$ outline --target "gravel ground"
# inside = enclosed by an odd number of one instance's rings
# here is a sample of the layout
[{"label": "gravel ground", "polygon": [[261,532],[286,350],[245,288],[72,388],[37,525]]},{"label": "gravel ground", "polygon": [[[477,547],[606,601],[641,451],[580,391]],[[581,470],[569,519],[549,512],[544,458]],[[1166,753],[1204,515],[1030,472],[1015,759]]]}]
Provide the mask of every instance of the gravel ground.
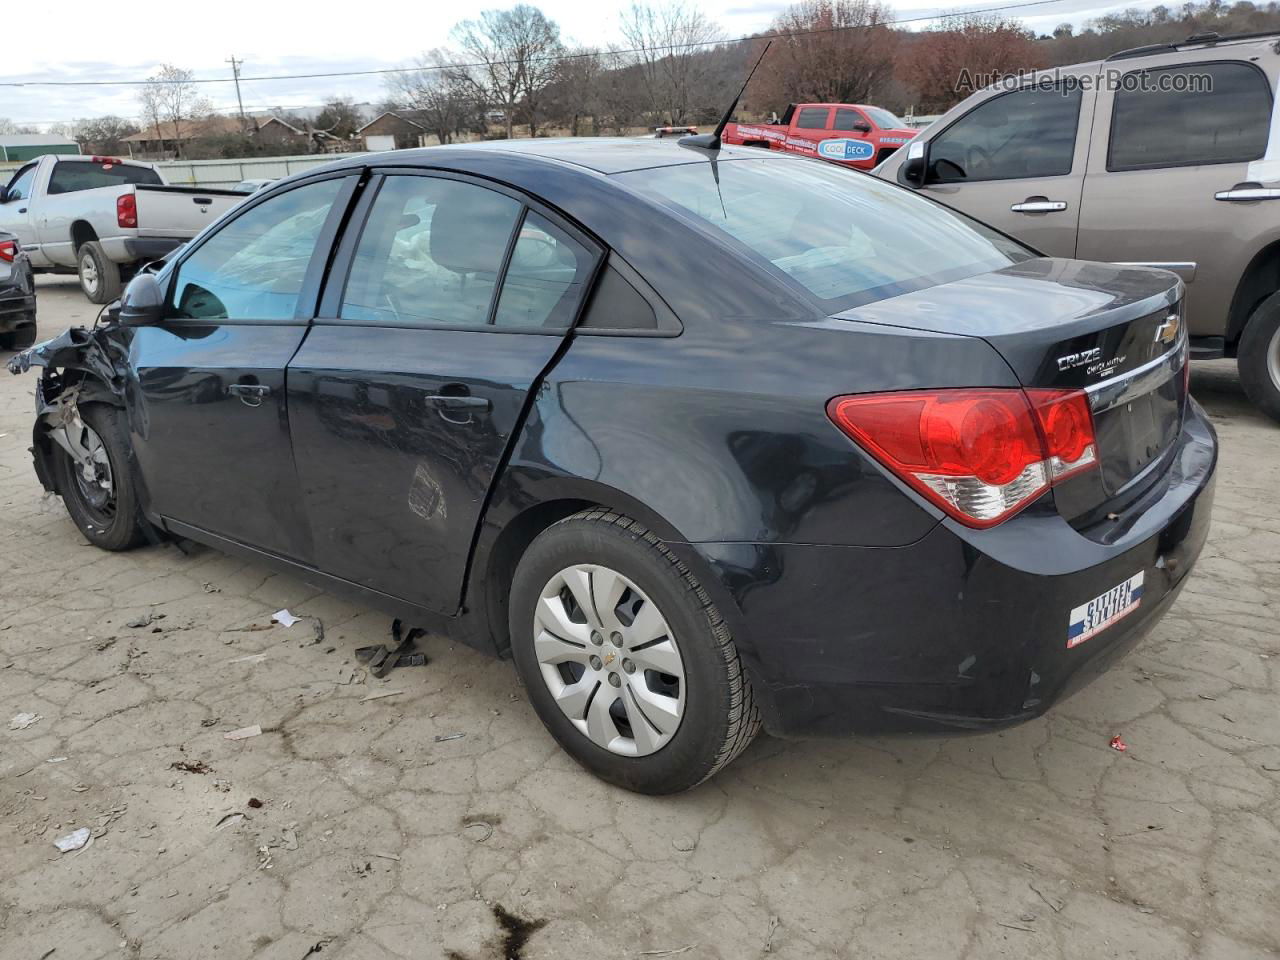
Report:
[{"label": "gravel ground", "polygon": [[[541,729],[509,666],[433,636],[426,646],[432,662],[377,681],[360,671],[353,649],[387,638],[388,618],[259,567],[200,547],[162,546],[109,555],[84,544],[56,499],[43,499],[27,455],[35,374],[0,378],[0,504],[5,520],[0,626],[0,957],[9,958],[375,958],[780,958],[1250,958],[1280,956],[1280,502],[1280,430],[1248,407],[1230,362],[1196,366],[1192,387],[1220,430],[1222,453],[1214,526],[1199,567],[1169,616],[1127,661],[1044,718],[1004,733],[958,739],[889,739],[785,743],[763,737],[723,774],[689,794],[659,800],[607,788],[576,768]],[[93,319],[72,278],[41,279],[41,336]],[[87,826],[92,845],[60,855],[53,840]],[[269,626],[280,607],[324,623],[318,643],[313,621]],[[262,735],[233,742],[223,734],[254,724]],[[22,730],[9,721],[21,712],[40,716]],[[1107,746],[1116,733],[1129,744],[1123,754]]]}]

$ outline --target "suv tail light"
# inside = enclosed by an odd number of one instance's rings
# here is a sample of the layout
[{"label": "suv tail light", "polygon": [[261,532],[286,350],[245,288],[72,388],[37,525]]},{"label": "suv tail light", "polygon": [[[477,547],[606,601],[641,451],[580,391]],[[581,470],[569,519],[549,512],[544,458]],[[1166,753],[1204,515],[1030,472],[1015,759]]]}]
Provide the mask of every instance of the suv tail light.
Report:
[{"label": "suv tail light", "polygon": [[828,416],[839,428],[897,476],[955,519],[971,527],[984,528],[999,524],[1065,477],[1098,466],[1093,421],[1086,394],[1078,390],[987,388],[916,391],[836,397],[827,404]]},{"label": "suv tail light", "polygon": [[138,224],[136,198],[133,193],[125,193],[116,199],[118,226],[122,228],[136,228]]},{"label": "suv tail light", "polygon": [[16,258],[18,251],[18,247],[16,241],[0,241],[0,261],[13,263]]}]

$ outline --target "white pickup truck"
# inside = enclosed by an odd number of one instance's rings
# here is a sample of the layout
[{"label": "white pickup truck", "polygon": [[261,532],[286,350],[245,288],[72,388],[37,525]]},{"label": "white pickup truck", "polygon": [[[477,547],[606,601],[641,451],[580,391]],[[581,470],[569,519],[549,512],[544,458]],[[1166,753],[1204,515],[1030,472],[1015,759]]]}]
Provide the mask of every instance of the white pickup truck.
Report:
[{"label": "white pickup truck", "polygon": [[166,185],[158,169],[150,164],[108,157],[46,154],[19,168],[0,192],[0,230],[17,235],[36,272],[77,272],[86,297],[95,303],[109,303],[119,296],[123,284],[138,268],[171,252],[244,198],[244,194],[229,190]]}]

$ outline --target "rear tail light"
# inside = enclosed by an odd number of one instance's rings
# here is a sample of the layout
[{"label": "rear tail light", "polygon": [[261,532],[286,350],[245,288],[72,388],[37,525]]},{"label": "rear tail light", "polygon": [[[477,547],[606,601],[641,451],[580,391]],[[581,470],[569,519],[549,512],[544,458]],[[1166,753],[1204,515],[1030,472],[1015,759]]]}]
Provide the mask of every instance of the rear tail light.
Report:
[{"label": "rear tail light", "polygon": [[138,224],[136,198],[133,193],[127,193],[118,197],[116,201],[118,226],[124,228],[136,228]]},{"label": "rear tail light", "polygon": [[1094,429],[1088,398],[1082,391],[983,388],[904,392],[837,397],[828,403],[827,414],[838,427],[897,476],[958,521],[976,528],[990,527],[1008,518],[1062,479],[1098,465]]},{"label": "rear tail light", "polygon": [[18,251],[18,247],[16,241],[0,241],[0,261],[13,263],[16,258]]}]

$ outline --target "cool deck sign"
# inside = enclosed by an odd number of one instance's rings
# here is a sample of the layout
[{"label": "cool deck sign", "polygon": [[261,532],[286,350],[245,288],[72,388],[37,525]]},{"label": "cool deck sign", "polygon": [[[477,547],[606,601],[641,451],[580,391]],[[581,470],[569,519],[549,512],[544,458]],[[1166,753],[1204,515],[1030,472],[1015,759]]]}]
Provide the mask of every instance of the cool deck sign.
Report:
[{"label": "cool deck sign", "polygon": [[1139,572],[1124,582],[1082,605],[1076,607],[1070,612],[1067,645],[1069,649],[1082,643],[1112,625],[1138,608],[1143,591],[1144,572]]},{"label": "cool deck sign", "polygon": [[839,138],[826,140],[820,143],[818,147],[818,154],[824,158],[835,160],[861,160],[870,158],[874,152],[874,146],[870,142],[856,139]]}]

